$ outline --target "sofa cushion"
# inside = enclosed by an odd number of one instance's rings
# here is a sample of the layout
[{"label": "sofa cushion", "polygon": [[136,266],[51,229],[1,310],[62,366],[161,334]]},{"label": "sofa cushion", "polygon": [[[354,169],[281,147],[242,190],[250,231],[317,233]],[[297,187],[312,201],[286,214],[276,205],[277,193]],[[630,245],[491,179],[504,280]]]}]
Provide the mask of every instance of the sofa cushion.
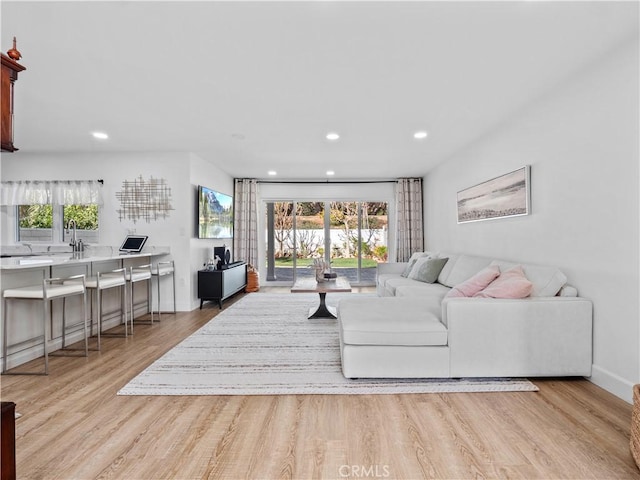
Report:
[{"label": "sofa cushion", "polygon": [[422,257],[416,261],[408,276],[408,278],[426,283],[434,283],[437,279],[442,269],[447,262],[449,258],[438,258]]},{"label": "sofa cushion", "polygon": [[436,282],[432,284],[414,281],[410,284],[400,285],[395,289],[395,296],[400,297],[418,297],[435,299],[439,304],[451,289]]},{"label": "sofa cushion", "polygon": [[414,280],[402,277],[396,276],[394,278],[390,278],[385,281],[385,291],[391,296],[395,296],[398,287],[408,285],[415,285],[421,283]]},{"label": "sofa cushion", "polygon": [[439,257],[449,257],[449,261],[445,265],[438,278],[438,282],[449,287],[453,287],[466,281],[491,263],[492,259],[483,257],[464,255],[454,255],[440,254]]},{"label": "sofa cushion", "polygon": [[389,345],[418,346],[447,345],[447,330],[435,315],[428,313],[429,301],[421,298],[379,298],[373,303],[370,298],[360,298],[356,297],[343,298],[338,305],[338,318],[341,338],[345,344],[356,345]]},{"label": "sofa cushion", "polygon": [[405,268],[401,275],[403,277],[408,277],[413,267],[416,263],[418,259],[425,257],[431,257],[430,252],[414,252],[409,259]]},{"label": "sofa cushion", "polygon": [[481,291],[497,278],[500,274],[500,268],[496,265],[489,265],[473,276],[464,282],[455,286],[448,292],[447,297],[472,297],[476,294]]},{"label": "sofa cushion", "polygon": [[435,316],[437,319],[442,320],[442,302],[449,288],[436,283],[431,284],[418,282],[413,285],[401,286],[396,289],[396,298],[418,298],[424,302],[424,311]]},{"label": "sofa cushion", "polygon": [[[568,278],[556,267],[523,264],[522,266],[524,273],[527,278],[534,285],[530,296],[539,297],[555,296],[565,284]],[[519,264],[497,260],[492,262],[493,265],[496,265],[503,271],[510,269]]]},{"label": "sofa cushion", "polygon": [[399,278],[399,274],[378,274],[376,280],[378,285],[383,286],[385,286],[386,282],[390,279],[395,278]]},{"label": "sofa cushion", "polygon": [[519,265],[503,272],[483,290],[475,294],[474,297],[511,299],[516,299],[528,297],[531,293],[533,285],[526,277],[521,266]]}]

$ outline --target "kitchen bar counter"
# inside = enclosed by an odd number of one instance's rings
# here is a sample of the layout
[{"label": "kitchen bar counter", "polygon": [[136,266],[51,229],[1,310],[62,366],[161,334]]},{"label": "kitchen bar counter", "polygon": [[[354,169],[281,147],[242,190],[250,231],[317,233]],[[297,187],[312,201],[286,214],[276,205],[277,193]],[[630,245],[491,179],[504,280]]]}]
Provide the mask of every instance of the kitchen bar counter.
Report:
[{"label": "kitchen bar counter", "polygon": [[51,266],[73,265],[78,264],[84,264],[114,260],[121,260],[148,257],[160,256],[169,254],[169,249],[165,247],[152,247],[140,253],[128,254],[124,254],[112,253],[112,249],[108,247],[103,247],[95,251],[89,250],[83,252],[73,253],[69,252],[51,253],[43,253],[21,256],[13,256],[0,258],[0,270],[21,270]]}]

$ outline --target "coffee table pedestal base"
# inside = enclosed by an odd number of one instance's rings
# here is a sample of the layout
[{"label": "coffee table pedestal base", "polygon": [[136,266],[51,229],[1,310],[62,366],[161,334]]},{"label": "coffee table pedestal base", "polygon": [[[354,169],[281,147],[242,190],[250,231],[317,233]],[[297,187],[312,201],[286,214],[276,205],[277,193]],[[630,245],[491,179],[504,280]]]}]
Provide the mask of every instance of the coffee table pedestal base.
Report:
[{"label": "coffee table pedestal base", "polygon": [[325,318],[330,318],[337,319],[337,309],[326,305],[326,293],[323,292],[319,293],[320,299],[320,305],[316,308],[313,307],[309,309],[309,314],[308,319]]}]

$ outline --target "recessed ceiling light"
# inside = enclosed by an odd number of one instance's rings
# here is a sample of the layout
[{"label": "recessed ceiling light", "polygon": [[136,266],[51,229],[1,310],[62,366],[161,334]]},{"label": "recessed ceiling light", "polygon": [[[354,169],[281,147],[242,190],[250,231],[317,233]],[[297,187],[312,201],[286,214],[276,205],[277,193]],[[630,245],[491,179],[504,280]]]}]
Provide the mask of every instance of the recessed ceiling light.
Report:
[{"label": "recessed ceiling light", "polygon": [[92,136],[97,139],[104,140],[108,139],[109,138],[108,134],[107,134],[103,132],[95,131],[96,132],[92,132]]},{"label": "recessed ceiling light", "polygon": [[326,174],[327,176],[331,176],[335,175],[335,172],[333,170],[328,170],[327,172],[326,170]]},{"label": "recessed ceiling light", "polygon": [[273,170],[271,170],[267,172],[269,176],[273,176],[277,175],[277,172]]},{"label": "recessed ceiling light", "polygon": [[428,133],[425,131],[418,131],[413,134],[415,139],[423,139],[427,137]]},{"label": "recessed ceiling light", "polygon": [[331,132],[326,135],[326,139],[333,141],[338,140],[340,137],[339,133]]}]

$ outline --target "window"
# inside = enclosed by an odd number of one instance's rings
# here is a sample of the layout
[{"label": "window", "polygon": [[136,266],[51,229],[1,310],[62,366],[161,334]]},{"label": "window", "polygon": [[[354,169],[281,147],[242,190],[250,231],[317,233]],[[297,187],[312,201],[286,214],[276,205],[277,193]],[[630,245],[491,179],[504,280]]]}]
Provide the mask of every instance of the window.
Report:
[{"label": "window", "polygon": [[17,207],[18,229],[17,241],[29,242],[39,241],[46,242],[53,242],[53,210],[52,205],[20,205]]},{"label": "window", "polygon": [[321,258],[331,263],[333,269],[352,283],[363,285],[374,285],[377,263],[387,261],[388,224],[388,204],[384,202],[332,202],[328,201],[304,202],[286,201],[284,202],[266,202],[266,228],[266,257],[267,281],[293,282],[296,278],[313,276],[313,271],[308,268],[315,258]]},{"label": "window", "polygon": [[2,208],[9,207],[15,208],[15,228],[17,241],[26,242],[68,243],[73,232],[67,229],[69,223],[75,222],[76,238],[86,243],[98,241],[99,223],[99,205],[102,205],[102,180],[18,180],[2,182],[0,190],[0,204]]},{"label": "window", "polygon": [[46,242],[53,243],[58,242],[69,243],[72,237],[74,230],[68,228],[70,220],[76,221],[76,239],[82,239],[84,243],[94,243],[98,242],[99,225],[98,204],[88,205],[69,205],[52,207],[52,205],[21,205],[17,207],[18,229],[17,240],[23,242]]}]

